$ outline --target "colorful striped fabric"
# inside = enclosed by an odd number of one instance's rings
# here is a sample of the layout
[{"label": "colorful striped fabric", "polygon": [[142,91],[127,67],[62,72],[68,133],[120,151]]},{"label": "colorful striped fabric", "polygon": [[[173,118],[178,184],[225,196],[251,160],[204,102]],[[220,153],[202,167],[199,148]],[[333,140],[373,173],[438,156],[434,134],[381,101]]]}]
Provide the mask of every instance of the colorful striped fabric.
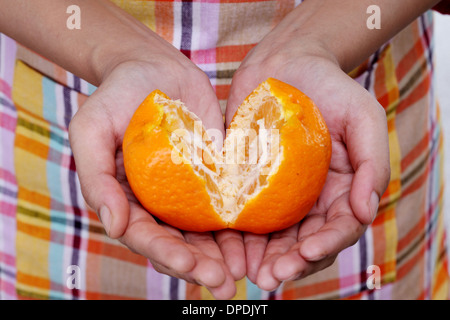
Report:
[{"label": "colorful striped fabric", "polygon": [[[96,88],[17,44],[10,38],[0,34],[0,298],[8,299],[212,299],[206,289],[156,272],[145,258],[131,252],[117,241],[107,238],[96,216],[86,205],[82,197],[68,138],[67,130],[70,118]],[[442,134],[439,111],[433,91],[433,30],[431,13],[426,13],[381,48],[362,65],[351,73],[352,77],[376,97],[386,110],[389,132],[392,174],[388,189],[382,198],[377,218],[355,245],[343,251],[332,266],[303,280],[287,282],[274,292],[262,291],[246,279],[237,282],[237,299],[335,299],[415,299],[448,298],[448,270],[442,209],[443,185],[442,176],[443,165]],[[208,74],[223,107],[226,102],[232,75],[249,50],[300,1],[129,1],[113,0],[117,4],[172,43]],[[369,289],[366,284],[372,265],[380,267],[381,289]],[[71,280],[79,275],[79,287]]]}]

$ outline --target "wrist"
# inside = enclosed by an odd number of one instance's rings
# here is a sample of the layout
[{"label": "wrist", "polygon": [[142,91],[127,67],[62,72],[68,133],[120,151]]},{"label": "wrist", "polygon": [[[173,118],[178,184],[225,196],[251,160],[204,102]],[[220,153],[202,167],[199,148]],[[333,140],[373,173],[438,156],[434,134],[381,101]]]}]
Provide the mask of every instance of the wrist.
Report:
[{"label": "wrist", "polygon": [[148,46],[134,37],[121,40],[116,38],[103,41],[98,43],[92,50],[89,63],[91,70],[93,70],[95,85],[100,85],[116,67],[122,64],[133,61],[141,61],[147,59],[149,55],[150,49]]},{"label": "wrist", "polygon": [[[343,71],[349,72],[366,60],[369,56],[419,16],[436,4],[440,0],[408,0],[395,2],[388,0],[361,0],[356,2],[349,0],[336,1],[330,0],[319,0],[317,1],[305,1],[290,13],[280,24],[284,24],[284,28],[292,34],[290,38],[311,40],[333,56]],[[366,25],[370,15],[367,10],[370,5],[375,5],[380,8],[381,27],[373,30]]]},{"label": "wrist", "polygon": [[120,37],[116,37],[101,42],[93,49],[90,63],[94,71],[97,83],[100,84],[110,75],[112,71],[120,65],[144,65],[156,70],[163,66],[170,68],[166,70],[180,70],[192,68],[194,65],[191,61],[171,44],[149,29],[147,29],[142,32],[135,33],[131,32]]}]

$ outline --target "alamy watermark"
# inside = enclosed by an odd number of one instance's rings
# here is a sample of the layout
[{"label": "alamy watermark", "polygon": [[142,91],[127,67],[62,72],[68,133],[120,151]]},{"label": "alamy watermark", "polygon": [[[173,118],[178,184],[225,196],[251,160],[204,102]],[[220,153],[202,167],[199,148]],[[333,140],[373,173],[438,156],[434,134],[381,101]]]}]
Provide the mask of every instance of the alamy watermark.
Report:
[{"label": "alamy watermark", "polygon": [[223,152],[218,150],[212,146],[208,148],[206,145],[213,144],[212,139],[220,143],[224,140],[221,131],[214,129],[209,129],[205,130],[201,121],[194,121],[194,125],[193,132],[183,128],[176,129],[171,134],[171,140],[175,148],[171,151],[171,159],[174,164],[191,163],[198,165],[212,165],[216,164],[221,165],[262,165],[267,164],[278,157],[281,150],[280,145],[280,134],[279,129],[272,128],[268,129],[264,128],[263,122],[258,121],[260,125],[258,129],[248,128],[228,129],[226,132],[226,138],[223,148]]},{"label": "alamy watermark", "polygon": [[368,29],[372,30],[377,29],[381,29],[381,10],[379,6],[377,5],[371,5],[367,8],[366,13],[370,15],[367,19],[366,21],[366,25]]},{"label": "alamy watermark", "polygon": [[79,290],[81,287],[81,270],[79,266],[77,265],[69,265],[66,270],[66,272],[68,275],[66,281],[66,285],[68,289],[75,289]]},{"label": "alamy watermark", "polygon": [[81,10],[79,6],[75,5],[71,5],[67,7],[66,13],[71,15],[67,18],[66,25],[66,27],[70,30],[77,30],[81,29]]},{"label": "alamy watermark", "polygon": [[379,266],[377,265],[370,265],[366,270],[367,277],[366,284],[366,285],[369,290],[372,290],[377,289],[375,290],[381,289],[381,270]]}]

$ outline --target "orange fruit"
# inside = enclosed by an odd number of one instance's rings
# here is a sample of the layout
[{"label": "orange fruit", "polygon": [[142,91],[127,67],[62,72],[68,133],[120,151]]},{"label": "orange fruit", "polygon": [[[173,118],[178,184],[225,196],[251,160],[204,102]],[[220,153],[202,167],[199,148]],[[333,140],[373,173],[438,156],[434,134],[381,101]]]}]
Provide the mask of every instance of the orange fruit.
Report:
[{"label": "orange fruit", "polygon": [[124,164],[128,181],[138,200],[150,213],[166,223],[183,230],[194,231],[211,231],[228,228],[257,233],[268,233],[284,229],[300,221],[309,212],[319,196],[326,179],[331,156],[331,139],[323,117],[311,99],[294,87],[270,77],[255,89],[239,107],[227,131],[222,150],[218,150],[210,137],[211,132],[205,129],[198,118],[186,108],[180,100],[174,101],[158,90],[152,92],[138,108],[130,121],[123,140]]}]

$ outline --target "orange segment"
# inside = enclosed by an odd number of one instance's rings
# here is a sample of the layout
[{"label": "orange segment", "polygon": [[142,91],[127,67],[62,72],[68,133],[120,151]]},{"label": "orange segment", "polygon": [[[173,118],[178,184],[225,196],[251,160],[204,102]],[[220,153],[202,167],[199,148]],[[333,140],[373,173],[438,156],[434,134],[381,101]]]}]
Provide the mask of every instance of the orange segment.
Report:
[{"label": "orange segment", "polygon": [[125,170],[131,187],[141,204],[151,213],[167,223],[183,230],[208,231],[230,228],[257,233],[268,233],[286,228],[302,219],[310,210],[319,196],[327,175],[331,154],[331,140],[325,123],[318,109],[308,97],[295,88],[276,79],[268,79],[255,89],[240,106],[231,123],[221,152],[216,150],[199,119],[179,101],[173,101],[160,91],[152,92],[136,111],[126,131],[123,144]]}]

